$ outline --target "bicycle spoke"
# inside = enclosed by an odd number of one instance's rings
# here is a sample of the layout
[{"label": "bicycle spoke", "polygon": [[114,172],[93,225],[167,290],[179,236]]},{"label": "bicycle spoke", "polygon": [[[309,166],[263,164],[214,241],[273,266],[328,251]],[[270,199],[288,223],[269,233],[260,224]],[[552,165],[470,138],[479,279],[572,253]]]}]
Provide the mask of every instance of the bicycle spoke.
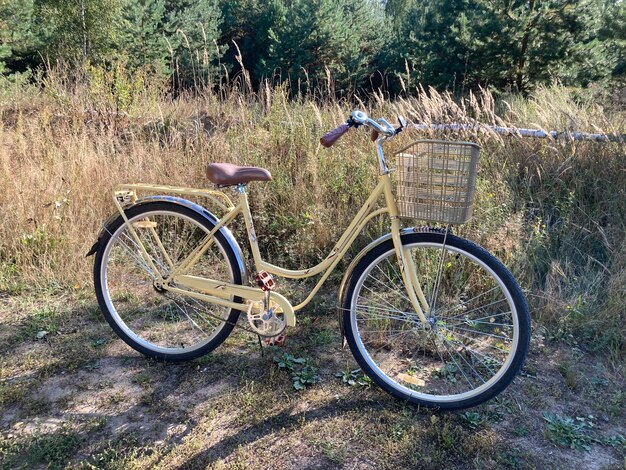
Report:
[{"label": "bicycle spoke", "polygon": [[[473,301],[482,296],[494,291],[498,289],[498,285],[472,298],[455,305],[455,309],[456,308],[462,307],[468,305]],[[445,316],[446,314],[447,313],[451,311],[451,309],[447,309],[449,310],[438,311],[438,315],[441,317]]]},{"label": "bicycle spoke", "polygon": [[502,336],[495,334],[484,332],[477,332],[477,331],[459,327],[447,325],[443,328],[449,331],[451,329],[455,331],[459,330],[460,331],[464,331],[478,334],[505,340],[510,341],[511,341],[511,337]]},{"label": "bicycle spoke", "polygon": [[470,386],[470,387],[474,388],[473,384],[466,375],[460,367],[454,358],[450,353],[447,346],[443,343],[442,342],[442,346],[443,346],[458,370],[459,370]]},{"label": "bicycle spoke", "polygon": [[[458,356],[467,364],[477,377],[479,377],[482,382],[485,383],[486,381],[482,375],[470,364],[464,356],[457,351],[456,351]],[[458,344],[458,343],[454,341],[449,339],[444,336],[443,340],[450,344],[451,348],[455,349],[455,348],[454,344]],[[462,345],[462,350],[466,350],[467,349],[465,345]],[[479,362],[482,364],[482,361]]]},{"label": "bicycle spoke", "polygon": [[503,299],[498,300],[485,305],[480,307],[477,307],[471,310],[460,313],[457,315],[450,317],[446,317],[446,320],[452,320],[461,316],[462,315],[468,315],[468,314],[485,308],[502,302],[507,302],[507,300],[503,298]]},{"label": "bicycle spoke", "polygon": [[[448,326],[454,326],[466,324],[470,326],[473,324],[477,323],[486,325],[497,326],[510,327],[513,325],[506,323],[508,324],[501,323],[481,321],[476,320],[472,319],[468,319],[466,320],[455,323],[450,323],[446,322],[447,327]],[[487,318],[491,318],[493,317],[489,317]]]},{"label": "bicycle spoke", "polygon": [[363,285],[363,287],[369,291],[375,296],[381,300],[381,301],[387,305],[392,309],[395,309],[395,307],[384,299],[379,295],[367,286]]},{"label": "bicycle spoke", "polygon": [[393,287],[388,286],[386,283],[380,282],[385,288],[390,289],[395,292],[399,294],[402,298],[408,302],[410,302],[409,298],[401,293],[404,288],[405,287],[401,288],[394,283],[389,277],[380,267],[381,266],[376,265],[376,268],[389,280]]},{"label": "bicycle spoke", "polygon": [[[513,312],[509,311],[499,313],[486,316],[478,318],[479,319],[470,319],[470,321],[475,321],[499,317],[505,315],[509,315]],[[445,318],[446,322],[447,322],[451,319],[455,319],[460,317],[455,317],[453,318]]]},{"label": "bicycle spoke", "polygon": [[[413,320],[409,318],[404,316],[400,317],[400,316],[387,315],[379,313],[372,313],[368,311],[364,310],[355,310],[363,314],[367,314],[368,318],[373,320],[377,319],[384,320],[392,320],[405,321],[408,323],[421,325],[421,322]],[[358,321],[367,321],[367,319],[361,319]]]},{"label": "bicycle spoke", "polygon": [[[461,346],[463,349],[468,351],[476,356],[479,356],[498,362],[494,357],[488,356],[477,351],[462,343],[453,340],[447,339],[450,342],[457,345]],[[482,361],[480,361],[494,376],[496,372],[491,369],[486,362]]]},{"label": "bicycle spoke", "polygon": [[189,322],[200,331],[205,335],[206,335],[206,333],[190,316],[187,310],[186,309],[181,307],[174,299],[170,298],[175,305],[181,310]]},{"label": "bicycle spoke", "polygon": [[376,307],[371,304],[367,305],[360,304],[356,306],[365,309],[369,309],[376,310],[382,312],[387,312],[398,313],[404,315],[405,317],[415,315],[416,317],[416,314],[412,312],[400,310],[381,307]]},{"label": "bicycle spoke", "polygon": [[451,334],[456,335],[465,338],[472,341],[475,344],[479,344],[483,347],[488,347],[496,350],[501,352],[505,352],[502,349],[488,343],[486,344],[481,344],[474,338],[471,337],[460,333],[449,330],[448,330]]},{"label": "bicycle spoke", "polygon": [[[125,250],[132,260],[134,260],[136,266],[149,274],[152,279],[156,279],[156,277],[152,270],[143,258],[135,252],[125,243],[118,239],[118,246],[122,247]],[[139,248],[134,241],[124,233],[124,234],[138,250]]]}]

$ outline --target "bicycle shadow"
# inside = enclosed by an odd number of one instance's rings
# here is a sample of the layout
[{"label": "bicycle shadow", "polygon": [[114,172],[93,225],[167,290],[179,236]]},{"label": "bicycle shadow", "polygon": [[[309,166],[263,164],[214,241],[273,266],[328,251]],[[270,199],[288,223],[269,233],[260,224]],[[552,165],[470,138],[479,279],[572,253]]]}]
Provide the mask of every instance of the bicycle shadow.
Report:
[{"label": "bicycle shadow", "polygon": [[[370,409],[384,409],[385,405],[369,399],[358,399],[350,402],[335,400],[318,407],[295,412],[295,405],[280,412],[265,418],[263,422],[245,427],[234,434],[224,438],[207,448],[200,451],[175,468],[181,470],[205,468],[212,463],[229,457],[239,448],[251,444],[265,436],[295,427],[304,420],[310,421],[315,420],[317,425],[323,425],[324,421],[335,417],[339,414],[360,410],[366,407]],[[319,463],[298,467],[303,469],[314,468],[322,468]]]}]

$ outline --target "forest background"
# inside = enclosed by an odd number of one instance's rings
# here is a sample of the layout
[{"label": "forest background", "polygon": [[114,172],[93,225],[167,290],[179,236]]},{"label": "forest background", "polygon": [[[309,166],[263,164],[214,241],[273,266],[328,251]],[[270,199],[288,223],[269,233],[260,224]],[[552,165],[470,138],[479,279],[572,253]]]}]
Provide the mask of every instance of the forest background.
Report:
[{"label": "forest background", "polygon": [[475,0],[440,0],[436,1],[390,0],[379,2],[371,0],[205,0],[1,0],[0,5],[0,73],[24,73],[57,61],[107,66],[122,63],[134,69],[143,68],[170,79],[174,89],[215,83],[241,72],[244,66],[254,87],[267,78],[273,83],[289,80],[292,91],[308,91],[332,77],[336,94],[345,96],[384,88],[394,95],[416,83],[462,94],[478,87],[527,93],[538,85],[558,82],[572,87],[623,80],[626,69],[626,5],[621,0]]}]

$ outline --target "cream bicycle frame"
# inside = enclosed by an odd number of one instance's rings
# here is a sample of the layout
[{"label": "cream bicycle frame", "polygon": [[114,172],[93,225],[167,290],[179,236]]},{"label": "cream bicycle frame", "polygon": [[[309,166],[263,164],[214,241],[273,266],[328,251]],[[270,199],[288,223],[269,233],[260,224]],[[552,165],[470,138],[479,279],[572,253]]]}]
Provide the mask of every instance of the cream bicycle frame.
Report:
[{"label": "cream bicycle frame", "polygon": [[[264,290],[235,284],[225,283],[186,274],[213,244],[215,234],[230,223],[239,213],[243,216],[248,238],[257,272],[264,271],[278,276],[296,279],[302,279],[321,274],[320,279],[304,301],[294,307],[284,296],[272,291],[271,299],[284,313],[287,325],[295,326],[295,312],[308,304],[366,225],[372,218],[387,213],[391,221],[391,235],[406,291],[412,306],[423,324],[428,324],[424,311],[429,312],[430,308],[418,281],[414,262],[408,250],[402,246],[400,221],[391,181],[385,160],[382,145],[386,139],[395,135],[397,130],[382,118],[374,121],[361,111],[354,111],[350,118],[352,124],[364,125],[374,130],[381,173],[377,185],[329,254],[322,262],[308,269],[298,270],[286,269],[264,261],[261,257],[244,183],[237,185],[239,202],[236,206],[224,192],[199,189],[141,184],[120,185],[114,193],[114,201],[130,233],[140,250],[142,256],[155,277],[155,286],[166,290],[246,312],[251,306],[232,301],[234,296],[241,297],[248,303],[266,299]],[[215,226],[198,246],[176,267],[165,250],[153,225],[147,220],[135,224],[149,230],[171,271],[167,278],[163,278],[125,214],[123,205],[136,202],[136,190],[144,190],[206,197],[225,212],[222,218],[215,221]],[[384,197],[386,208],[374,209],[380,197]],[[181,289],[169,284],[173,283],[186,289]]]},{"label": "cream bicycle frame", "polygon": [[[405,287],[413,308],[422,322],[427,322],[424,312],[430,309],[418,281],[414,262],[407,249],[402,248],[398,212],[390,178],[388,172],[379,176],[378,184],[326,258],[316,266],[300,270],[286,269],[262,260],[244,184],[237,186],[239,197],[238,204],[234,205],[226,194],[220,191],[144,184],[127,184],[118,186],[114,193],[114,201],[131,235],[139,247],[143,258],[157,278],[155,282],[164,289],[200,300],[247,312],[249,302],[263,301],[265,294],[260,288],[225,283],[186,274],[213,244],[214,236],[221,228],[225,227],[239,215],[243,216],[256,270],[287,278],[302,279],[323,274],[304,301],[294,307],[283,295],[271,292],[271,300],[281,308],[290,327],[295,325],[295,312],[308,304],[346,253],[358,235],[369,221],[379,215],[388,214],[391,221],[391,234]],[[131,198],[130,203],[136,202],[136,192],[141,190],[207,197],[226,213],[192,252],[176,266],[168,256],[154,228],[147,225],[172,272],[166,279],[162,277],[133,227],[126,217],[121,195]],[[385,199],[386,207],[374,209],[381,196]],[[231,300],[235,296],[243,298],[246,303],[238,303]],[[169,285],[171,281],[185,289]]]}]

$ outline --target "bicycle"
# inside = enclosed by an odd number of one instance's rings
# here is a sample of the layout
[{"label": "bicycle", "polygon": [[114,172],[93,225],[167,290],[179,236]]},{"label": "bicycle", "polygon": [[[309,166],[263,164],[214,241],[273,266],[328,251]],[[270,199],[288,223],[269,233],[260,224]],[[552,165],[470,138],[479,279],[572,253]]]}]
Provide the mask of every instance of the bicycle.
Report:
[{"label": "bicycle", "polygon": [[[465,222],[471,217],[479,147],[468,142],[417,141],[398,152],[397,200],[383,150],[383,143],[407,127],[404,118],[396,128],[382,118],[375,121],[359,110],[353,112],[347,122],[326,134],[320,141],[329,148],[353,126],[369,128],[376,145],[380,172],[377,185],[327,257],[316,266],[296,271],[273,265],[261,257],[246,190],[248,182],[272,180],[268,170],[220,163],[208,164],[207,178],[218,186],[215,190],[141,184],[123,184],[114,189],[113,199],[117,210],[105,223],[88,255],[95,255],[94,282],[98,303],[111,327],[128,345],[147,356],[170,361],[184,361],[204,355],[219,346],[237,326],[271,341],[280,341],[287,326],[296,325],[295,312],[307,305],[338,264],[367,223],[377,216],[388,215],[391,231],[364,247],[350,263],[339,288],[339,310],[342,335],[362,370],[383,389],[394,397],[419,405],[449,409],[469,408],[494,397],[508,386],[522,366],[529,346],[530,322],[527,304],[521,289],[507,268],[485,249],[452,233],[451,225]],[[322,274],[305,300],[295,306],[273,289],[273,276],[300,279]],[[241,249],[227,225],[242,214],[256,271],[255,286],[250,285]],[[224,213],[221,218],[181,195],[205,197]],[[401,226],[407,217],[447,224],[445,228]],[[221,190],[225,187],[235,188],[238,196],[236,204]],[[138,191],[162,193],[139,198]],[[242,311],[246,320],[238,321]]]}]

